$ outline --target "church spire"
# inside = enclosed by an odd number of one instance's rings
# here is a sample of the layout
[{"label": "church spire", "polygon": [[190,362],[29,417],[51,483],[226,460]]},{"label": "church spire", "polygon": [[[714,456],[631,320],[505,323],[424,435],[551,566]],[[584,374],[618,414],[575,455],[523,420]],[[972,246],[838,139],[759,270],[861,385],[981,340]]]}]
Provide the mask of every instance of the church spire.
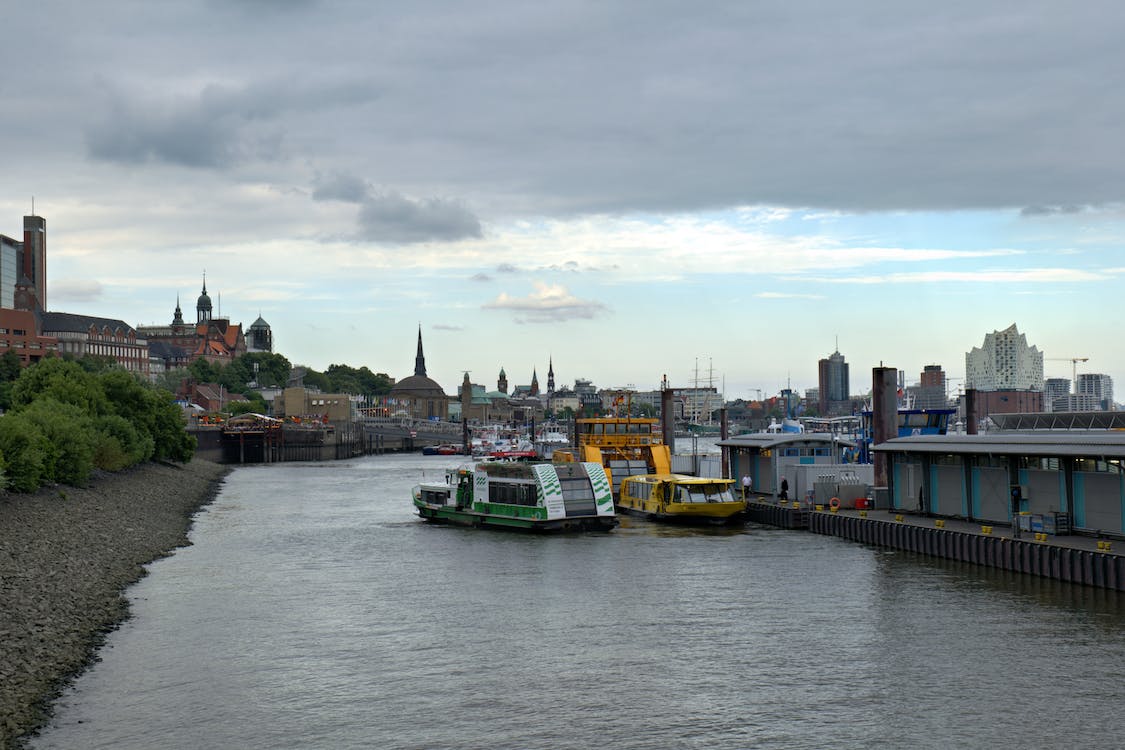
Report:
[{"label": "church spire", "polygon": [[416,360],[414,376],[426,377],[426,371],[423,352],[421,326],[419,324],[418,333],[418,338]]}]

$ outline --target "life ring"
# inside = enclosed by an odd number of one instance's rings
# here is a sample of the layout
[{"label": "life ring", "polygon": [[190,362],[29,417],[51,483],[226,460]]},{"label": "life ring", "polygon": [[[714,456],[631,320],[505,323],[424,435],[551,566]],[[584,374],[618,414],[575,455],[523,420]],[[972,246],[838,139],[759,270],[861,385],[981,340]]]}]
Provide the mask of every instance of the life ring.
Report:
[{"label": "life ring", "polygon": [[829,502],[830,507],[837,510],[840,506],[840,501],[838,497],[832,497]]}]

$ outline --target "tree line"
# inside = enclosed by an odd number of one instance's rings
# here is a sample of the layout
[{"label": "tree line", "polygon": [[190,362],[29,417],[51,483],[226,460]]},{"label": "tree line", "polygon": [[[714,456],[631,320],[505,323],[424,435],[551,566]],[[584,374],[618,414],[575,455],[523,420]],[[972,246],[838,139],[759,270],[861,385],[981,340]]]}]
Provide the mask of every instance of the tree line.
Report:
[{"label": "tree line", "polygon": [[[256,388],[285,388],[295,368],[284,355],[264,352],[250,352],[224,365],[201,359],[193,360],[187,367],[167,372],[158,380],[158,384],[175,393],[185,379],[198,383],[214,383],[222,386],[233,397],[224,410],[234,414],[250,411],[265,413],[269,407]],[[375,373],[365,366],[356,368],[343,364],[332,364],[323,372],[301,365],[303,386],[327,393],[342,393],[372,398],[389,393],[392,386],[392,379],[386,373]]]}]

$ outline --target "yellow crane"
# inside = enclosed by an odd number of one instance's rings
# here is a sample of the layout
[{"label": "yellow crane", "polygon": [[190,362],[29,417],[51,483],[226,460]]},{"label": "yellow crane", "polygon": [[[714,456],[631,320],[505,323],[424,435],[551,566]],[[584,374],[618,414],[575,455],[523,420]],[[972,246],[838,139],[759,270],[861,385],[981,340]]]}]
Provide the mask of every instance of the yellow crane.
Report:
[{"label": "yellow crane", "polygon": [[1070,357],[1068,358],[1052,357],[1046,359],[1054,361],[1068,361],[1072,363],[1072,393],[1077,394],[1078,392],[1076,376],[1076,371],[1077,363],[1082,362],[1084,363],[1088,361],[1089,357]]}]

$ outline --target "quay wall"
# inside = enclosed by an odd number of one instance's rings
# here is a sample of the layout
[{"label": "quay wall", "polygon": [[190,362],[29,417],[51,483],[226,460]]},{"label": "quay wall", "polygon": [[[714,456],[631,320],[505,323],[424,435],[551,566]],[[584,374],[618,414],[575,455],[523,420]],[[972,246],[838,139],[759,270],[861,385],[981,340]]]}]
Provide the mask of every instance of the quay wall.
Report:
[{"label": "quay wall", "polygon": [[776,504],[759,502],[748,504],[749,519],[755,522],[787,529],[806,529],[813,533],[836,536],[858,542],[1057,580],[1112,590],[1125,591],[1125,556],[1116,553],[1087,549],[1071,544],[1043,541],[948,528],[840,513],[813,511]]}]

